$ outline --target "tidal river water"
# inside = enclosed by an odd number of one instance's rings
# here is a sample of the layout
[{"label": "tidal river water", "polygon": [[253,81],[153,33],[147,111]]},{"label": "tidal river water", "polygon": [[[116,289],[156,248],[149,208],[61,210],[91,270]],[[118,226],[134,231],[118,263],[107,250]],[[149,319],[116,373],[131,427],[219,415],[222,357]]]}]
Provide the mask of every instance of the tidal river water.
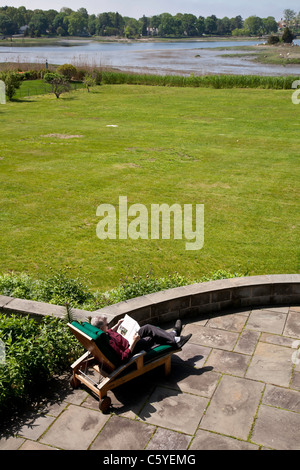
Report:
[{"label": "tidal river water", "polygon": [[[0,62],[21,62],[58,64],[71,63],[75,65],[85,65],[113,67],[121,70],[162,74],[175,74],[188,75],[192,73],[196,75],[215,74],[279,75],[300,75],[300,65],[289,65],[285,66],[260,64],[251,60],[252,51],[240,49],[234,50],[238,46],[254,46],[264,41],[256,40],[233,40],[223,41],[205,40],[158,42],[145,41],[137,42],[98,42],[88,40],[63,40],[57,45],[38,45],[34,47],[4,47],[0,45]],[[297,49],[300,44],[300,40],[295,41]],[[239,53],[235,58],[232,53]]]}]

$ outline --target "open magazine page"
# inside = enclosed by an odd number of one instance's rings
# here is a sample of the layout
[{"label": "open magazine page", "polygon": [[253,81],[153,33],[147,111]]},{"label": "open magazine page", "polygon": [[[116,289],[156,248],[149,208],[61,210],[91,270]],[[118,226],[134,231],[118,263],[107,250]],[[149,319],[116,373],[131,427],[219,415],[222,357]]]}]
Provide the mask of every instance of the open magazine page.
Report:
[{"label": "open magazine page", "polygon": [[140,328],[139,324],[132,318],[128,315],[126,314],[123,321],[118,328],[117,332],[127,339],[130,344],[131,344],[134,333],[136,333]]}]

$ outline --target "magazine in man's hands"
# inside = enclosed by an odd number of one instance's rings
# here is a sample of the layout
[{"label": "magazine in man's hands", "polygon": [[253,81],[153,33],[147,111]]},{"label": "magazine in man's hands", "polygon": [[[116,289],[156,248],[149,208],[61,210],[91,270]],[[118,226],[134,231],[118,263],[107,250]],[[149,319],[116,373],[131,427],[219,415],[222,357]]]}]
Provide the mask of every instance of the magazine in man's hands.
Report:
[{"label": "magazine in man's hands", "polygon": [[134,334],[140,329],[140,325],[132,318],[128,315],[126,314],[123,321],[119,326],[117,332],[123,336],[124,338],[128,340],[129,344],[131,345]]}]

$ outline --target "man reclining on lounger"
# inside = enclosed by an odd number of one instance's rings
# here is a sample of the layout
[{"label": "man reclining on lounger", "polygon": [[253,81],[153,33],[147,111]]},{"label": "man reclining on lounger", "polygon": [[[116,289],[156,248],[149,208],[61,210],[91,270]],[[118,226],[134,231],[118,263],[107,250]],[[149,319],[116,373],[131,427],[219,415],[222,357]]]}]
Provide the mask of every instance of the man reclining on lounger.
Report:
[{"label": "man reclining on lounger", "polygon": [[126,362],[132,355],[144,350],[146,351],[154,347],[161,345],[169,345],[180,348],[191,338],[192,334],[185,336],[180,336],[182,328],[181,320],[177,320],[174,328],[170,333],[164,330],[149,324],[141,327],[137,333],[133,337],[131,345],[121,334],[117,333],[117,330],[123,320],[122,318],[113,328],[109,329],[107,323],[107,318],[103,315],[92,317],[91,324],[100,329],[109,336],[109,344],[121,358],[122,362]]}]

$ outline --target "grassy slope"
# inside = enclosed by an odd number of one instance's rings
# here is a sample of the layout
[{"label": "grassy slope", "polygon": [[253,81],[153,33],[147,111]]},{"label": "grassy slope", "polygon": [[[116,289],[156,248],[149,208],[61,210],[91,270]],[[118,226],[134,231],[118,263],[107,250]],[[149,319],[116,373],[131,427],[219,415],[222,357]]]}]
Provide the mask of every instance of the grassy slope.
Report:
[{"label": "grassy slope", "polygon": [[[12,270],[25,271],[38,276],[49,272],[49,267],[71,266],[75,275],[80,269],[96,288],[114,287],[122,273],[135,271],[146,272],[151,262],[156,275],[176,270],[183,274],[206,274],[220,268],[243,271],[249,270],[250,274],[297,272],[297,233],[298,211],[297,192],[299,177],[299,107],[291,103],[291,91],[189,89],[134,86],[101,86],[91,93],[76,91],[58,100],[52,95],[31,98],[27,101],[10,103],[0,107],[1,140],[0,145],[0,184],[1,190],[0,213],[1,230],[0,271]],[[152,203],[205,204],[205,245],[201,251],[186,251],[183,240],[99,240],[96,236],[96,207],[102,203],[118,204],[119,195],[127,195],[129,204],[143,202],[149,209]],[[53,133],[83,135],[69,140],[42,136]],[[112,124],[119,127],[105,127]]]}]

